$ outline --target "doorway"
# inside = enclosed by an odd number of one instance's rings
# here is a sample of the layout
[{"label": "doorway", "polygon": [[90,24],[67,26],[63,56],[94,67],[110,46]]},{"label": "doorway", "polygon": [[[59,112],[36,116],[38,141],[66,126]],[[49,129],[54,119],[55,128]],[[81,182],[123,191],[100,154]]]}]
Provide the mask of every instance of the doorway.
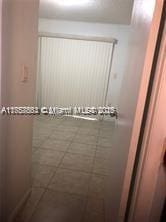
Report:
[{"label": "doorway", "polygon": [[[16,220],[21,221],[53,221],[57,220],[62,221],[110,221],[111,216],[114,221],[118,221],[119,211],[120,199],[127,159],[134,114],[136,107],[138,93],[146,49],[148,43],[151,24],[153,20],[154,1],[149,11],[149,5],[141,5],[141,7],[148,9],[148,22],[144,23],[143,16],[138,20],[136,19],[138,15],[136,9],[142,10],[136,0],[133,8],[133,3],[129,4],[128,11],[123,14],[120,13],[120,9],[125,7],[118,7],[119,13],[114,13],[111,21],[105,20],[107,16],[97,18],[91,17],[91,24],[88,23],[86,15],[84,22],[68,20],[70,21],[61,20],[67,18],[63,15],[69,14],[72,19],[82,18],[83,15],[78,16],[75,9],[75,13],[62,14],[62,7],[59,11],[59,20],[52,17],[53,9],[51,2],[46,6],[46,1],[41,1],[43,6],[40,13],[44,16],[50,14],[51,19],[40,17],[39,24],[39,32],[48,32],[52,29],[55,34],[60,33],[64,33],[60,27],[64,28],[66,33],[70,32],[78,38],[79,34],[74,33],[74,27],[77,32],[80,32],[80,26],[85,34],[88,29],[92,36],[96,33],[95,37],[101,38],[105,35],[112,39],[117,39],[118,43],[115,48],[113,58],[102,54],[104,50],[100,54],[100,63],[97,59],[97,53],[93,53],[93,59],[98,63],[94,66],[96,67],[104,61],[107,64],[111,64],[111,70],[108,65],[103,66],[107,71],[103,72],[103,67],[97,77],[101,77],[101,72],[105,73],[104,78],[94,78],[90,82],[87,76],[87,89],[95,89],[96,84],[91,87],[88,83],[101,80],[95,93],[88,97],[89,93],[84,96],[81,90],[80,100],[75,100],[74,96],[70,94],[70,88],[64,87],[62,79],[57,74],[56,68],[68,67],[62,71],[66,74],[71,73],[75,75],[78,73],[68,69],[76,66],[71,66],[71,59],[63,60],[64,56],[58,61],[58,55],[55,62],[66,63],[62,66],[57,65],[53,66],[49,65],[44,76],[46,81],[43,81],[43,75],[40,75],[45,61],[49,62],[53,59],[46,53],[43,63],[38,56],[38,71],[37,86],[38,84],[37,103],[44,107],[47,101],[46,92],[48,96],[54,91],[53,99],[51,99],[52,105],[57,105],[57,100],[59,100],[59,106],[69,105],[61,100],[68,96],[67,102],[74,101],[74,106],[79,101],[81,105],[93,105],[93,95],[96,95],[96,104],[110,105],[116,107],[118,111],[118,120],[109,116],[106,118],[98,118],[87,115],[83,116],[72,116],[61,115],[56,117],[45,115],[35,116],[34,121],[34,125],[32,159],[32,164],[27,161],[26,169],[23,167],[25,175],[21,189],[17,189],[13,180],[10,185],[15,187],[16,195],[12,196],[11,209],[18,200],[20,201],[22,195],[26,188],[31,186],[27,185],[27,176],[31,171],[28,167],[32,167],[32,192],[30,197],[22,209],[17,216]],[[150,53],[152,61],[153,55],[153,50],[157,33],[153,33],[153,39]],[[13,163],[16,168],[12,168],[11,173],[23,165],[24,157],[21,162]],[[22,143],[20,151],[26,157],[25,153],[28,146]],[[13,127],[10,133],[10,137],[16,141],[16,132]],[[121,100],[123,95],[126,101],[132,101],[129,104],[130,112],[127,110],[125,102]],[[135,69],[134,83],[131,88],[131,74]],[[133,41],[135,38],[139,41],[139,46],[133,47]],[[80,87],[73,88],[78,92],[81,87],[81,83],[77,80],[79,84],[73,84]],[[58,38],[59,41],[69,41],[68,38]],[[12,123],[22,122],[21,119],[14,119]],[[21,12],[18,20],[14,20],[15,24],[23,17]],[[31,7],[25,9],[23,4],[21,4],[27,14]],[[11,9],[18,15],[19,7],[18,12],[15,7]],[[142,43],[138,40],[140,36],[144,36]],[[135,21],[141,29],[135,29]],[[87,67],[87,62],[85,66],[87,73],[91,67]],[[21,131],[23,125],[19,124],[18,129]],[[68,80],[74,79],[69,83],[74,83],[75,78],[72,77]],[[60,83],[54,88],[54,81]],[[129,120],[129,124],[125,122],[125,116]],[[23,87],[28,86],[25,79]],[[60,84],[67,90],[61,90]],[[50,85],[45,83],[50,78]],[[89,53],[85,53],[87,57],[91,58]],[[59,97],[54,98],[58,93],[56,92],[60,92]],[[122,14],[118,18],[114,14]],[[99,51],[98,44],[94,47]],[[136,30],[136,35],[133,35],[133,30]],[[24,65],[24,71],[29,70]],[[130,95],[129,96],[125,88],[126,86]],[[109,51],[109,55],[113,55],[110,49]],[[139,61],[140,53],[143,57]],[[131,18],[132,11],[135,16]],[[77,43],[83,40],[77,39]],[[106,53],[107,51],[108,43],[103,44],[107,46]],[[40,54],[43,48],[39,48]],[[83,77],[82,74],[75,77]],[[83,102],[83,96],[87,99]],[[120,134],[120,140],[116,140]],[[20,43],[16,37],[17,44]],[[114,7],[114,12],[118,9]],[[156,26],[158,29],[158,24],[156,21]],[[65,66],[68,61],[70,64]],[[127,15],[124,20],[124,14]],[[28,127],[30,133],[30,124]],[[52,72],[55,74],[51,77]],[[44,7],[46,11],[42,11]],[[43,91],[42,84],[45,90]],[[98,72],[99,68],[95,71]],[[84,83],[85,79],[81,82]]]},{"label": "doorway", "polygon": [[[116,118],[109,115],[105,116],[100,114],[92,115],[84,112],[80,114],[60,115],[41,115],[34,118],[33,138],[32,169],[32,186],[33,188],[32,199],[36,192],[41,192],[30,208],[30,214],[27,209],[17,218],[37,221],[46,220],[51,221],[56,220],[63,221],[99,221],[104,222],[106,219],[106,213],[107,189],[110,173],[115,169],[111,169],[110,164],[113,146],[113,138],[115,130]],[[130,22],[126,25],[122,20],[121,25],[117,24],[95,23],[89,18],[89,21],[69,21],[39,17],[38,50],[37,86],[36,101],[36,107],[71,107],[76,109],[90,107],[101,108],[105,106],[115,106],[118,102],[118,95],[124,71],[127,65],[124,58],[128,53],[128,43],[130,36]],[[44,4],[44,1],[40,1],[40,16],[45,13],[47,8]],[[89,25],[94,33],[87,34],[86,30]],[[81,26],[82,34],[77,31],[76,25]],[[127,7],[131,17],[132,7]],[[86,9],[81,9],[86,14]],[[63,32],[59,28],[63,26]],[[128,13],[125,19],[127,21]],[[66,6],[61,9],[66,9]]]}]

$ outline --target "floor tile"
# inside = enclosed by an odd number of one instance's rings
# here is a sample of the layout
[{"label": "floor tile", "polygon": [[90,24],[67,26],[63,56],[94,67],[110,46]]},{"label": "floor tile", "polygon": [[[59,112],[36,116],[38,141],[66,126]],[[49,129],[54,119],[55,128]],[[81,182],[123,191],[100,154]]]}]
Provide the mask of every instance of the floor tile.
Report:
[{"label": "floor tile", "polygon": [[83,222],[105,222],[105,218],[104,214],[100,214],[95,212],[86,212],[84,216],[84,218]]},{"label": "floor tile", "polygon": [[107,138],[112,138],[114,134],[114,133],[113,129],[109,130],[100,130],[99,135],[100,137]]},{"label": "floor tile", "polygon": [[40,148],[36,146],[32,146],[32,152],[35,153],[33,152],[38,151],[36,150]]},{"label": "floor tile", "polygon": [[57,191],[66,192],[74,194],[86,195],[88,190],[89,182],[90,178],[90,174],[82,172],[68,170],[62,169],[58,169],[55,175],[52,179],[49,185],[49,188],[54,190]]},{"label": "floor tile", "polygon": [[112,138],[107,138],[99,137],[98,142],[98,146],[107,147],[111,147],[112,145]]},{"label": "floor tile", "polygon": [[81,197],[77,195],[73,195],[64,193],[51,191],[47,191],[40,202],[30,222],[81,222],[83,215],[83,211],[85,207],[85,198]]},{"label": "floor tile", "polygon": [[58,166],[59,165],[61,161],[64,156],[64,153],[62,152],[57,151],[53,150],[42,149],[38,149],[34,154],[32,159],[33,161],[34,162],[42,164],[54,166]]},{"label": "floor tile", "polygon": [[83,155],[79,154],[73,154],[67,153],[64,158],[60,166],[62,168],[70,169],[75,170],[80,170],[86,172],[92,172],[93,161],[93,157]]},{"label": "floor tile", "polygon": [[64,121],[61,125],[64,127],[79,127],[80,125],[80,123],[73,120],[72,122],[72,120],[68,121],[70,120],[66,121],[68,120]]},{"label": "floor tile", "polygon": [[81,125],[82,128],[86,128],[95,129],[99,129],[100,127],[100,125],[98,121],[93,121],[95,122],[91,121],[84,121]]},{"label": "floor tile", "polygon": [[53,176],[56,170],[56,168],[55,167],[47,166],[48,165],[33,164],[32,173],[32,179],[33,187],[42,187],[46,188],[48,185],[48,184]]},{"label": "floor tile", "polygon": [[77,132],[78,131],[78,127],[72,126],[58,125],[60,126],[57,126],[56,130],[58,131],[71,132]]},{"label": "floor tile", "polygon": [[88,128],[84,128],[80,127],[78,131],[77,135],[85,135],[94,136],[98,136],[99,132],[99,130],[97,129],[92,129],[94,128],[90,129],[87,127]]},{"label": "floor tile", "polygon": [[104,199],[93,197],[89,197],[87,202],[86,211],[91,212],[95,212],[100,214],[104,214]]},{"label": "floor tile", "polygon": [[41,139],[33,139],[32,144],[32,146],[36,147],[40,147],[43,143],[45,141],[45,137],[44,139],[42,138],[43,139],[39,138]]},{"label": "floor tile", "polygon": [[41,134],[37,133],[35,134],[33,134],[33,139],[36,140],[44,140],[48,138],[49,134],[49,133],[46,135]]},{"label": "floor tile", "polygon": [[41,128],[43,127],[37,128],[35,128],[33,134],[34,137],[39,137],[39,136],[43,137],[47,137],[52,131],[51,127],[50,126],[46,127],[43,129]]},{"label": "floor tile", "polygon": [[42,145],[41,147],[44,148],[49,149],[53,149],[59,151],[66,151],[68,148],[70,144],[70,142],[68,141],[57,140],[51,137],[45,141]]},{"label": "floor tile", "polygon": [[94,163],[93,172],[97,174],[106,175],[110,175],[111,171],[110,166],[110,159],[105,159],[96,157]]},{"label": "floor tile", "polygon": [[115,126],[115,122],[113,121],[101,121],[101,125],[100,126],[104,128],[114,128]]},{"label": "floor tile", "polygon": [[[64,116],[58,117],[46,116],[34,117],[33,148],[33,188],[33,194],[27,203],[25,208],[19,215],[19,222],[27,222],[31,218],[30,222],[101,222],[105,222],[104,214],[105,214],[104,204],[105,190],[107,177],[110,173],[110,162],[114,129],[114,122],[105,120],[103,121],[91,121]],[[45,193],[44,188],[47,189]]]},{"label": "floor tile", "polygon": [[97,137],[96,136],[82,135],[79,134],[75,136],[77,137],[74,138],[74,142],[83,143],[91,145],[96,145],[97,143]]},{"label": "floor tile", "polygon": [[88,196],[92,196],[98,198],[103,198],[101,199],[105,198],[105,190],[106,178],[105,176],[93,175],[91,179],[91,180],[89,188]]},{"label": "floor tile", "polygon": [[69,132],[59,131],[55,131],[51,134],[50,139],[55,139],[68,141],[72,141],[75,136],[75,132]]},{"label": "floor tile", "polygon": [[74,141],[70,146],[68,150],[68,152],[77,154],[81,154],[89,156],[93,156],[95,155],[96,147],[97,146],[91,145],[78,143],[74,143]]},{"label": "floor tile", "polygon": [[23,208],[18,214],[15,220],[15,222],[28,222],[32,215],[35,210],[36,207],[39,201],[44,193],[44,189],[40,188],[34,188],[33,187],[32,192],[29,199],[28,200],[25,204]]},{"label": "floor tile", "polygon": [[112,148],[103,147],[99,146],[97,146],[96,154],[96,158],[109,159],[111,158],[112,150]]}]

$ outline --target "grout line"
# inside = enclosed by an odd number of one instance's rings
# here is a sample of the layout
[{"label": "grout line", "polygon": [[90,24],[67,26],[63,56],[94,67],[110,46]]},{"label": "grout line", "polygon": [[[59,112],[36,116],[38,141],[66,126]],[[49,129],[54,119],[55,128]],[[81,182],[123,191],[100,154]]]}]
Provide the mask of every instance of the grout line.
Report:
[{"label": "grout line", "polygon": [[[81,222],[84,222],[85,218],[86,210],[87,212],[88,202],[88,198],[89,194],[88,196],[90,189],[90,187],[93,175],[94,166],[96,154],[97,149],[97,145],[95,146],[96,148],[95,149],[95,153],[93,159],[92,167],[91,178],[90,176],[88,186],[87,193],[87,197],[84,210]],[[96,138],[98,139],[98,137]],[[97,141],[98,144],[98,140]]]},{"label": "grout line", "polygon": [[[56,168],[55,173],[54,171],[53,175],[49,181],[47,187],[46,188],[48,188],[48,187],[50,184],[50,183],[56,174],[58,169],[63,161],[64,158],[66,154],[66,152],[64,152],[64,154],[61,160]],[[66,146],[69,147],[70,146],[72,142],[68,144],[70,145]],[[68,149],[68,148],[67,147],[67,149]]]},{"label": "grout line", "polygon": [[[35,213],[40,202],[46,192],[46,190],[45,188],[41,196],[35,205],[31,215],[29,218],[27,222],[30,221]],[[33,190],[33,187],[32,188]]]},{"label": "grout line", "polygon": [[[79,133],[80,129],[83,129],[84,127],[83,122],[81,122],[76,126],[72,126],[70,127],[75,127],[78,129],[74,132],[74,136],[71,141],[64,140],[58,139],[54,139],[57,140],[64,141],[69,142],[69,143],[66,150],[64,151],[60,151],[55,149],[51,149],[49,150],[54,150],[59,152],[63,152],[64,154],[58,165],[55,168],[55,166],[42,163],[36,163],[36,164],[48,166],[49,166],[56,169],[55,170],[51,178],[50,178],[46,187],[41,187],[39,187],[43,189],[44,188],[44,191],[37,203],[30,218],[31,219],[34,214],[39,203],[43,197],[46,192],[46,191],[51,190],[57,192],[66,193],[72,195],[76,195],[82,197],[84,197],[86,201],[85,204],[81,221],[83,222],[85,214],[87,208],[88,200],[89,195],[88,194],[90,189],[90,185],[92,178],[93,175],[100,176],[106,176],[106,175],[95,173],[93,172],[94,168],[95,158],[96,160],[96,155],[98,148],[99,147],[103,147],[98,145],[99,139],[100,137],[103,138],[105,138],[100,136],[101,129],[101,125],[100,123],[100,127],[97,127],[98,131],[97,135],[91,135],[96,137],[96,144],[91,144],[74,141],[76,137]],[[72,193],[60,191],[57,190],[57,191],[54,190],[49,188],[49,185],[51,181],[56,174],[58,169],[66,169],[71,171],[84,172],[88,174],[89,174],[89,178],[88,187],[86,194],[86,195]],[[69,150],[73,142],[81,144],[89,145],[94,146],[95,153],[93,157],[92,155],[93,160],[92,163],[92,169],[88,172],[83,170],[71,169],[66,168],[61,166],[62,163],[66,154],[71,153]],[[51,136],[56,129],[52,129],[50,135],[48,135],[47,139],[45,139],[42,143],[42,144],[51,137]],[[60,119],[62,120],[58,121],[58,126],[59,126],[67,119]],[[105,203],[104,205],[104,217],[105,215]],[[89,135],[82,134],[82,136],[87,136]],[[40,149],[44,149],[45,148],[37,147]],[[75,154],[80,154],[78,153],[72,153]],[[60,130],[62,133],[63,131],[62,129],[62,131]],[[102,148],[106,148],[108,147],[104,147]],[[85,154],[81,154],[79,155],[83,155]],[[92,156],[87,155],[90,157]],[[32,187],[35,188],[35,187],[36,186]],[[44,125],[44,120],[43,123]]]},{"label": "grout line", "polygon": [[[46,189],[45,187],[46,191],[50,191],[54,192],[63,193],[70,195],[76,196],[87,199],[89,196],[86,195],[88,194],[82,194],[70,192],[67,191],[57,190],[47,187]],[[103,198],[99,198],[97,199],[101,199]]]}]

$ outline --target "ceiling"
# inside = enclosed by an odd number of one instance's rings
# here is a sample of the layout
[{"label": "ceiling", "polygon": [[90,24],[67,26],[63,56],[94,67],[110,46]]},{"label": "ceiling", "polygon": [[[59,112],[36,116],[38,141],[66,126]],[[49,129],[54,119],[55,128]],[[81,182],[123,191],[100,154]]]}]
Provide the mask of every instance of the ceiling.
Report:
[{"label": "ceiling", "polygon": [[132,9],[134,0],[40,0],[40,18],[56,19],[61,20],[69,20],[76,21],[93,22],[107,23],[118,24],[130,24],[131,18]]}]

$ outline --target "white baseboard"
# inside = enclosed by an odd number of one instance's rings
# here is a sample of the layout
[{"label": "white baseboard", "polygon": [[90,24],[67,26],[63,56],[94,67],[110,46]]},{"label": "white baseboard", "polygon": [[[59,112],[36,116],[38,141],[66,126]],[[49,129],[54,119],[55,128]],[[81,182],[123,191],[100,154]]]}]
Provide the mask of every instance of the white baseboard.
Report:
[{"label": "white baseboard", "polygon": [[30,188],[24,195],[23,197],[19,202],[9,217],[8,222],[13,222],[17,215],[20,210],[27,200],[31,194],[32,190],[32,188]]}]

